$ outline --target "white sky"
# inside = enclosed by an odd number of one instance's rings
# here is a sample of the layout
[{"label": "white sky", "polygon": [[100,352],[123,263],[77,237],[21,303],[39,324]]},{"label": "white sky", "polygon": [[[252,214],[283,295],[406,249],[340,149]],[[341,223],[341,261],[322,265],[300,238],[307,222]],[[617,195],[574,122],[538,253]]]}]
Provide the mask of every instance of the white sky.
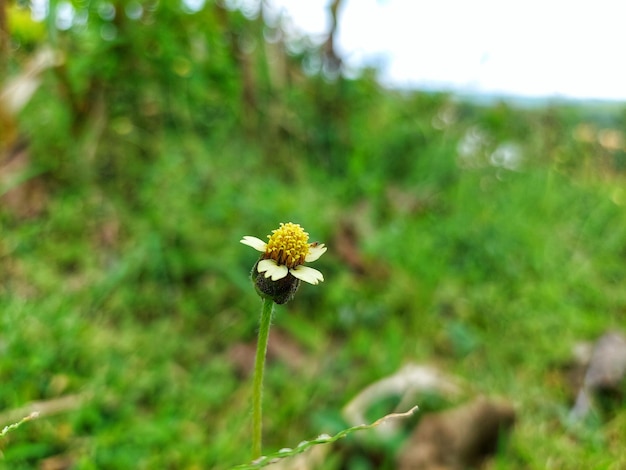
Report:
[{"label": "white sky", "polygon": [[[468,92],[491,92],[531,96],[554,96],[626,100],[626,1],[618,0],[344,0],[340,18],[338,49],[342,57],[350,64],[379,64],[383,81],[389,84],[431,86]],[[327,0],[267,0],[269,4],[291,17],[296,27],[313,35],[323,35],[328,31]]]}]

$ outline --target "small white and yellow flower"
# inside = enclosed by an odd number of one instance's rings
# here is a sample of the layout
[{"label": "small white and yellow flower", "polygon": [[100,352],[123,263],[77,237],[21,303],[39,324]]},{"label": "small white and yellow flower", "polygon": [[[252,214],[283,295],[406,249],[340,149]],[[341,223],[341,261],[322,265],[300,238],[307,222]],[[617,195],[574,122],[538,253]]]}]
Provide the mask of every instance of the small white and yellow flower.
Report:
[{"label": "small white and yellow flower", "polygon": [[324,244],[308,243],[309,234],[303,230],[300,224],[281,223],[279,228],[272,232],[267,243],[260,239],[252,236],[244,236],[240,242],[255,249],[263,254],[256,266],[257,271],[273,281],[281,280],[290,274],[297,279],[316,285],[324,280],[322,273],[315,269],[303,265],[307,262],[311,262],[320,258],[327,250]]}]

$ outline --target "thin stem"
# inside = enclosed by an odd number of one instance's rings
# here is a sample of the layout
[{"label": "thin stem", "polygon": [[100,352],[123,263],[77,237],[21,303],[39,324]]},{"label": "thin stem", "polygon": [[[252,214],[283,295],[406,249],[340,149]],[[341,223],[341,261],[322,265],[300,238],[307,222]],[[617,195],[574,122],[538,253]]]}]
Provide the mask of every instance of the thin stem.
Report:
[{"label": "thin stem", "polygon": [[254,371],[253,388],[253,429],[252,452],[252,458],[255,459],[262,455],[262,402],[263,380],[265,361],[271,321],[273,313],[274,301],[266,297],[263,302],[263,306],[260,321]]}]

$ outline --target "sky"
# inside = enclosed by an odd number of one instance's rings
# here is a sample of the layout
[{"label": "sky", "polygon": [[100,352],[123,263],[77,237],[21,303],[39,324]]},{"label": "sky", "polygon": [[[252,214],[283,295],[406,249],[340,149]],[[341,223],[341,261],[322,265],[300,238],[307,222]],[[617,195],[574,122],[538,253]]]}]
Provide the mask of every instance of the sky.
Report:
[{"label": "sky", "polygon": [[[351,66],[375,65],[381,70],[380,79],[387,85],[404,87],[413,86],[462,92],[514,95],[528,97],[553,97],[595,99],[626,100],[626,65],[624,50],[626,39],[624,16],[626,5],[622,0],[343,0],[336,46],[343,60]],[[329,19],[326,10],[330,0],[265,0],[274,10],[289,18],[295,27],[321,40],[328,31]]]}]

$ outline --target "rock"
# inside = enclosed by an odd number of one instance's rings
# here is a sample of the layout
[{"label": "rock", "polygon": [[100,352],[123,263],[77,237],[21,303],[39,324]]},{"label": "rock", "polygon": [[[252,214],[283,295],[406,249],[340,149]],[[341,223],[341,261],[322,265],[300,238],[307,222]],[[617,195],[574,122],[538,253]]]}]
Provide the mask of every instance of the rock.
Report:
[{"label": "rock", "polygon": [[[342,411],[343,417],[350,426],[354,426],[367,423],[366,413],[374,404],[395,396],[400,396],[401,400],[397,408],[403,410],[415,405],[419,396],[426,393],[435,393],[443,397],[456,397],[460,395],[462,388],[456,379],[442,372],[433,366],[409,363],[393,374],[371,384],[365,388],[346,405]],[[375,428],[375,432],[382,437],[393,435],[401,423],[394,422]]]},{"label": "rock", "polygon": [[469,403],[453,409],[427,415],[420,421],[398,457],[398,470],[461,470],[478,465],[497,450],[503,434],[509,432],[515,422],[515,410],[509,402],[479,397]]},{"label": "rock", "polygon": [[621,332],[609,331],[599,338],[593,348],[590,359],[585,372],[582,386],[579,392],[574,406],[571,411],[570,415],[575,421],[586,417],[593,407],[594,402],[601,401],[606,398],[615,398],[620,401],[624,394],[626,373],[626,338]]}]

